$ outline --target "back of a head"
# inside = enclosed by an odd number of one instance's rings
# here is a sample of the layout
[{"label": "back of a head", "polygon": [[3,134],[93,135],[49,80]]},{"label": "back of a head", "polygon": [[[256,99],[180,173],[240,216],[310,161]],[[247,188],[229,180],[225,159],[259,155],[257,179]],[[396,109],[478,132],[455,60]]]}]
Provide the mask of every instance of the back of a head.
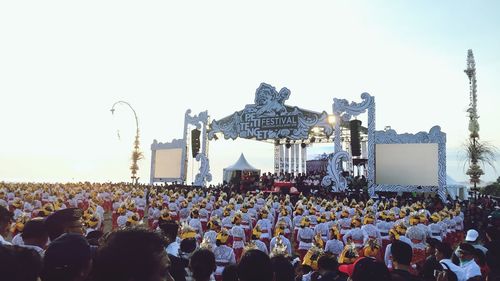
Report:
[{"label": "back of a head", "polygon": [[336,257],[333,255],[328,253],[323,255],[318,259],[318,268],[321,270],[323,270],[335,272],[338,270],[338,263]]},{"label": "back of a head", "polygon": [[118,281],[127,280],[131,281],[148,280],[155,274],[165,266],[164,259],[168,259],[164,248],[165,242],[159,234],[140,228],[130,228],[117,231],[110,234],[99,249],[94,261],[92,277],[96,281]]},{"label": "back of a head", "polygon": [[498,242],[499,239],[500,241],[500,233],[498,229],[496,227],[492,226],[488,226],[486,230],[486,235],[494,242]]},{"label": "back of a head", "polygon": [[91,259],[91,251],[90,246],[84,237],[78,234],[69,233],[63,235],[51,242],[44,255],[44,267],[42,275],[42,281],[63,281],[72,280],[79,277],[83,274],[87,274],[90,269]]},{"label": "back of a head", "polygon": [[436,250],[442,255],[444,259],[449,259],[452,257],[453,251],[452,247],[449,244],[444,242],[441,242],[436,245]]},{"label": "back of a head", "polygon": [[36,281],[39,276],[42,269],[42,261],[40,256],[35,250],[17,246],[8,246],[0,246],[0,280],[25,281]]},{"label": "back of a head", "polygon": [[13,213],[1,205],[0,206],[0,235],[4,234],[3,231],[6,230],[10,223],[13,217]]},{"label": "back of a head", "polygon": [[293,281],[295,277],[295,274],[293,266],[288,258],[285,257],[281,255],[279,255],[272,258],[271,259],[271,263],[273,271],[274,277],[274,281]]},{"label": "back of a head", "polygon": [[48,234],[47,229],[45,225],[45,221],[42,219],[32,219],[25,224],[22,235],[23,240],[26,241],[32,239],[42,239],[40,240],[48,239]]},{"label": "back of a head", "polygon": [[[78,225],[76,224],[81,224],[82,210],[78,208],[69,208],[65,209],[59,210],[46,217],[45,224],[51,241],[56,239],[64,233],[65,233],[68,228],[73,224]],[[79,231],[83,230],[81,227]]]},{"label": "back of a head", "polygon": [[378,262],[374,259],[370,258],[363,258],[358,261],[354,267],[353,272],[351,277],[352,281],[384,281],[391,280],[391,277],[389,271],[384,263]]},{"label": "back of a head", "polygon": [[187,253],[189,254],[196,250],[197,244],[196,239],[192,238],[186,238],[180,241],[180,249],[183,253]]},{"label": "back of a head", "polygon": [[215,272],[216,267],[216,263],[214,254],[210,251],[206,249],[199,249],[193,253],[190,259],[189,266],[192,272],[194,279],[198,281],[209,280],[213,272]]},{"label": "back of a head", "polygon": [[391,252],[393,261],[403,265],[410,265],[412,258],[412,250],[411,246],[406,243],[397,240],[392,243],[391,248]]},{"label": "back of a head", "polygon": [[177,236],[178,234],[178,230],[179,226],[177,222],[173,220],[169,220],[163,221],[165,220],[160,220],[158,225],[159,227],[167,238],[169,239],[169,242],[173,242]]},{"label": "back of a head", "polygon": [[240,281],[271,281],[273,278],[273,272],[269,256],[263,252],[259,250],[248,250],[243,256],[240,261],[238,265],[238,274]]},{"label": "back of a head", "polygon": [[239,280],[237,270],[237,265],[233,264],[230,264],[225,267],[222,273],[222,281],[237,281]]}]

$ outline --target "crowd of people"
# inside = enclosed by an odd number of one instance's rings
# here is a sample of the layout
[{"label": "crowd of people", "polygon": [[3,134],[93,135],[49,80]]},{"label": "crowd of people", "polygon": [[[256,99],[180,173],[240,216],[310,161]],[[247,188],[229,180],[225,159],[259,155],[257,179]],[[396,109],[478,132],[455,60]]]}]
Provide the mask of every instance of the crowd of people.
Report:
[{"label": "crowd of people", "polygon": [[[437,199],[405,197],[350,198],[337,195],[301,195],[294,196],[261,192],[240,192],[221,186],[210,188],[197,188],[189,186],[152,186],[104,183],[36,184],[0,183],[0,280],[97,280],[254,281],[258,280],[277,281],[387,280],[424,280],[433,281],[500,280],[500,214],[495,200],[483,198],[472,203],[453,201],[437,204]],[[478,208],[493,211],[489,220],[484,218],[491,213],[477,213]]]}]

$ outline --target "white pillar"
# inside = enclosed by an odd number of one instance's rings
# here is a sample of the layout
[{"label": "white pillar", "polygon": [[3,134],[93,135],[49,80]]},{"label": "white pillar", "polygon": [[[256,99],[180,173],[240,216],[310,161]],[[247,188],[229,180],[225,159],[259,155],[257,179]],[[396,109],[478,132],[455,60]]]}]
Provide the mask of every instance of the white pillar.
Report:
[{"label": "white pillar", "polygon": [[297,174],[299,173],[300,159],[300,144],[296,144],[294,145],[295,153],[296,160],[295,161],[295,165],[294,170],[295,168],[295,174]]},{"label": "white pillar", "polygon": [[301,170],[302,168],[302,173],[306,173],[306,168],[307,152],[307,146],[301,149],[301,159],[302,165]]},{"label": "white pillar", "polygon": [[274,173],[279,173],[280,167],[280,146],[279,144],[275,144],[274,147]]},{"label": "white pillar", "polygon": [[366,141],[362,141],[361,144],[361,158],[366,159],[368,158],[367,147],[367,143]]},{"label": "white pillar", "polygon": [[285,159],[285,150],[283,145],[279,145],[279,155],[280,153],[279,160],[279,168],[280,172],[284,172],[285,168],[284,157]]},{"label": "white pillar", "polygon": [[289,168],[290,168],[289,163],[289,157],[290,149],[285,147],[287,146],[285,144],[284,147],[285,145],[284,150],[284,156],[285,154],[284,163],[284,172],[288,172],[290,171]]},{"label": "white pillar", "polygon": [[289,149],[290,151],[290,173],[294,173],[295,167],[295,145],[293,144],[291,144]]}]

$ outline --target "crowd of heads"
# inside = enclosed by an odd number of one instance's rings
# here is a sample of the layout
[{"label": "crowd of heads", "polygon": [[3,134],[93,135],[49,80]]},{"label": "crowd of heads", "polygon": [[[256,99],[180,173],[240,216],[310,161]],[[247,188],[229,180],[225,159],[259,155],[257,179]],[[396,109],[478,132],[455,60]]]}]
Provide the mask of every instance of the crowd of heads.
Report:
[{"label": "crowd of heads", "polygon": [[[222,188],[204,189],[185,186],[136,186],[125,184],[2,184],[0,189],[0,275],[10,280],[103,280],[250,281],[258,280],[281,281],[379,280],[398,280],[459,281],[488,279],[497,280],[500,275],[500,212],[496,212],[481,231],[463,228],[471,205],[452,201],[439,207],[417,199],[381,198],[362,200],[342,197],[294,196],[262,192],[226,193]],[[497,202],[487,201],[488,208],[495,208]]]}]

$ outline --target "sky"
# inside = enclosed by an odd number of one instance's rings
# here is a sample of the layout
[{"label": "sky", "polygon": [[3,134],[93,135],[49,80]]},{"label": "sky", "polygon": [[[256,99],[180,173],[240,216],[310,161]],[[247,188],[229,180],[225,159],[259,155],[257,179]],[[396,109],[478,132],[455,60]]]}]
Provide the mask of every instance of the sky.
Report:
[{"label": "sky", "polygon": [[[467,49],[473,49],[476,60],[478,87],[478,105],[481,139],[500,147],[499,112],[500,96],[500,1],[290,1],[4,1],[0,2],[0,119],[2,133],[0,139],[0,180],[9,181],[63,182],[70,181],[129,181],[129,167],[135,129],[134,116],[128,108],[119,106],[113,116],[109,110],[115,101],[128,101],[138,114],[141,144],[145,158],[139,162],[141,182],[149,182],[151,154],[150,146],[154,139],[163,142],[182,137],[185,110],[190,109],[195,113],[207,110],[211,119],[220,119],[253,103],[255,90],[261,82],[290,89],[291,94],[287,104],[315,111],[332,111],[333,97],[359,101],[361,92],[368,92],[376,98],[376,128],[381,130],[388,125],[400,133],[426,131],[438,124],[447,135],[447,172],[457,181],[465,181],[462,146],[468,135],[466,110],[469,103],[468,80],[465,73]],[[220,182],[223,168],[235,162],[242,152],[251,164],[269,172],[273,166],[273,146],[248,140],[210,142],[209,154],[214,182]],[[487,167],[483,179],[490,182],[499,176],[498,171]],[[500,168],[498,156],[495,169]],[[196,164],[188,168],[195,172]]]}]

